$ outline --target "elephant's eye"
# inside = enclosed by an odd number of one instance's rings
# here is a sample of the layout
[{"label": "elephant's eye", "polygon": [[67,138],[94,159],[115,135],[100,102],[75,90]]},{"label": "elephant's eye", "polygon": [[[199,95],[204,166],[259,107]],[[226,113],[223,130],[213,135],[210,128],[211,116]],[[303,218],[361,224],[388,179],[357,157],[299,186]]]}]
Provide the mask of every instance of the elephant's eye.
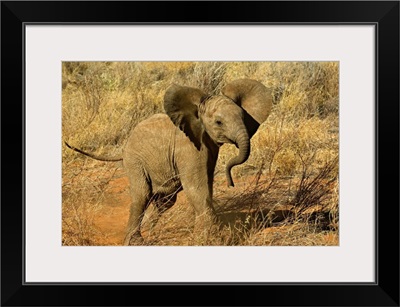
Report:
[{"label": "elephant's eye", "polygon": [[222,122],[220,120],[216,120],[215,122],[218,126],[222,126]]}]

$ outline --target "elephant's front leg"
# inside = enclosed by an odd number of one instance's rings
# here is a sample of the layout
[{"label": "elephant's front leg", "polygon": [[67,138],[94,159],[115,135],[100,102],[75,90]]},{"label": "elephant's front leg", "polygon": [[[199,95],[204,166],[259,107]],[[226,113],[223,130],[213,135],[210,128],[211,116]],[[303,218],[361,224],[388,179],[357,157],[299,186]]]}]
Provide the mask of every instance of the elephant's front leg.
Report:
[{"label": "elephant's front leg", "polygon": [[218,229],[217,225],[218,223],[218,219],[214,209],[212,205],[212,195],[210,190],[207,185],[203,186],[194,185],[186,188],[186,190],[184,186],[185,193],[190,204],[194,207],[196,216],[195,215],[195,220],[193,242],[194,245],[210,245],[213,238],[217,235]]},{"label": "elephant's front leg", "polygon": [[218,235],[218,219],[215,213],[213,208],[209,208],[201,210],[196,210],[196,215],[195,220],[193,241],[194,245],[215,245],[216,240]]}]

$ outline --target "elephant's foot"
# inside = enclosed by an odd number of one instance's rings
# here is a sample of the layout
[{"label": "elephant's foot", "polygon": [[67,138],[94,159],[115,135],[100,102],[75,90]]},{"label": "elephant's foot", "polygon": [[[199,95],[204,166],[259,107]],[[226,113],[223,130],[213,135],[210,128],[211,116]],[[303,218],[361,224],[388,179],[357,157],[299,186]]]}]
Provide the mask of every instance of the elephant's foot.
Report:
[{"label": "elephant's foot", "polygon": [[207,213],[209,214],[204,214],[196,216],[194,231],[193,240],[193,245],[203,245],[201,246],[210,245],[219,245],[220,240],[219,239],[220,234],[219,231],[219,225],[217,217],[211,213]]},{"label": "elephant's foot", "polygon": [[140,246],[145,245],[145,242],[143,238],[139,233],[139,235],[135,234],[129,237],[128,236],[125,238],[124,245],[127,246]]}]

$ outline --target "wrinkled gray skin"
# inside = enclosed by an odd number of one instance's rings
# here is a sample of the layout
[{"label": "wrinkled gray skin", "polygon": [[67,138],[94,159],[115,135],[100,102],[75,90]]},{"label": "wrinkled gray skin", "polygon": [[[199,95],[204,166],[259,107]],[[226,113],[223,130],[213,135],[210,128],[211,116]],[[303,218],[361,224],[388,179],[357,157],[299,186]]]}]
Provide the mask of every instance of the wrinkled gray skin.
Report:
[{"label": "wrinkled gray skin", "polygon": [[165,93],[164,102],[165,114],[156,114],[141,122],[133,129],[123,152],[123,163],[130,180],[130,188],[132,200],[124,245],[143,244],[143,239],[140,230],[142,219],[149,204],[153,202],[157,217],[175,203],[177,193],[183,189],[189,202],[195,208],[195,231],[197,235],[207,231],[217,220],[212,203],[212,188],[214,171],[220,146],[225,143],[235,144],[239,150],[239,154],[226,164],[226,174],[229,187],[234,185],[230,173],[232,167],[243,163],[248,159],[250,152],[250,139],[258,129],[259,125],[267,119],[272,105],[272,97],[270,91],[258,81],[243,79],[231,82],[222,89],[222,95],[210,96],[198,89],[173,84]]},{"label": "wrinkled gray skin", "polygon": [[141,242],[140,226],[143,214],[150,201],[154,199],[154,205],[159,215],[175,203],[177,192],[183,189],[190,204],[194,207],[196,215],[195,226],[195,234],[203,231],[217,220],[212,203],[212,192],[213,176],[220,146],[224,143],[234,143],[239,149],[239,155],[230,161],[226,165],[228,185],[233,186],[230,170],[233,166],[246,162],[250,153],[250,139],[262,122],[266,120],[271,110],[272,98],[270,91],[257,81],[249,80],[236,80],[225,87],[221,95],[210,97],[198,89],[176,85],[172,85],[167,91],[164,98],[164,106],[167,114],[157,114],[138,124],[133,130],[123,153],[123,162],[129,178],[132,200],[126,236],[125,245],[133,245]]}]

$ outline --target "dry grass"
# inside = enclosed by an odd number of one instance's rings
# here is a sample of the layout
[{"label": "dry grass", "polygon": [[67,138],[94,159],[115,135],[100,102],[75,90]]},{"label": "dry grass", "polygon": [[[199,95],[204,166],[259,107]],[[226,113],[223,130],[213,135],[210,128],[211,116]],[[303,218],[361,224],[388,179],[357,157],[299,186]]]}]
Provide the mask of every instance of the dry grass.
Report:
[{"label": "dry grass", "polygon": [[[274,105],[272,114],[251,140],[252,151],[249,160],[244,164],[233,169],[235,189],[226,188],[224,169],[227,160],[238,153],[233,145],[223,145],[217,164],[214,188],[214,203],[222,223],[217,235],[213,234],[203,243],[207,245],[337,245],[339,236],[338,142],[339,132],[338,112],[339,106],[339,66],[336,62],[66,62],[63,64],[62,123],[63,139],[77,147],[93,153],[110,156],[119,156],[132,127],[142,120],[158,112],[163,112],[163,94],[170,84],[175,83],[198,87],[210,93],[218,93],[221,87],[230,81],[239,78],[253,78],[271,88],[274,94]],[[91,160],[63,147],[63,234],[62,245],[118,245],[126,223],[129,206],[128,182],[119,163],[107,163]],[[184,193],[180,193],[177,204],[165,213],[154,228],[145,227],[144,235],[149,245],[190,245],[193,241],[194,212],[185,199]]]}]

